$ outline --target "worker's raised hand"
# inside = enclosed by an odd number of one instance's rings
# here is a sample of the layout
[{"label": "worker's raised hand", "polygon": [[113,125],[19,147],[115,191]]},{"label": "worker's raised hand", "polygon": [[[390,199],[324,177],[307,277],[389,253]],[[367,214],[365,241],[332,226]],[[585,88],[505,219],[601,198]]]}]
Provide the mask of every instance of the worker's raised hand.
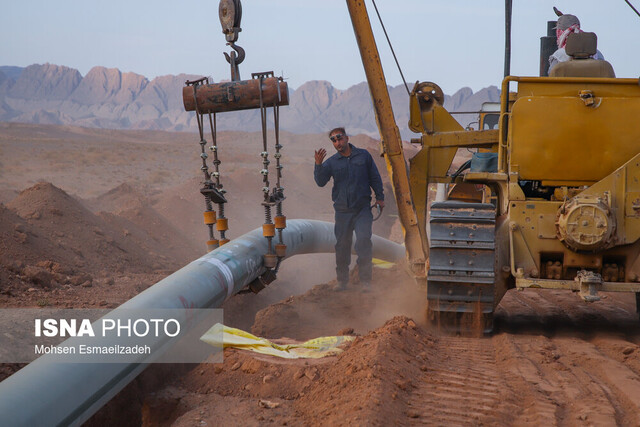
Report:
[{"label": "worker's raised hand", "polygon": [[319,165],[322,164],[323,161],[326,156],[326,150],[323,148],[320,149],[315,151],[315,156],[314,154],[315,160],[315,164]]}]

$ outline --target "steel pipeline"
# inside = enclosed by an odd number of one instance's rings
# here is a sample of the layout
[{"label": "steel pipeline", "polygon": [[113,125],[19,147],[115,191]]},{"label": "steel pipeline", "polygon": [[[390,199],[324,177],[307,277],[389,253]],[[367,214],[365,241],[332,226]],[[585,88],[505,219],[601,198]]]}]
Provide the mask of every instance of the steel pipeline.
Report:
[{"label": "steel pipeline", "polygon": [[[90,417],[148,366],[146,362],[125,364],[58,363],[48,356],[42,356],[0,383],[0,425],[79,425]],[[190,308],[211,308],[220,307],[226,299],[239,291],[263,272],[262,255],[268,250],[260,227],[240,237],[192,262],[115,309],[112,313],[122,309]],[[287,246],[287,257],[309,253],[333,252],[335,243],[332,223],[312,220],[289,220],[283,234],[284,242]],[[372,236],[374,257],[390,261],[404,260],[405,247],[377,236]]]}]

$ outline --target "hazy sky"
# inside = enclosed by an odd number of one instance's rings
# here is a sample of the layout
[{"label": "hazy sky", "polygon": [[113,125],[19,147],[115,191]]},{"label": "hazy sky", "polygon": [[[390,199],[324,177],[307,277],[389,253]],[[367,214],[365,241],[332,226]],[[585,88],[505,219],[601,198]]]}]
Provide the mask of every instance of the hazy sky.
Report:
[{"label": "hazy sky", "polygon": [[[210,76],[216,81],[229,78],[230,73],[222,52],[227,50],[218,17],[218,2],[211,0],[156,1],[124,0],[23,0],[4,3],[0,23],[0,65],[26,66],[35,63],[50,63],[77,68],[83,76],[94,66],[99,65],[139,73],[151,79],[159,75],[186,73]],[[504,0],[376,0],[409,85],[419,79],[437,82],[447,94],[467,85],[475,91],[490,85],[499,85],[503,75],[504,35]],[[341,90],[365,80],[345,0],[243,0],[242,30],[237,44],[246,49],[247,58],[240,67],[242,78],[249,78],[252,72],[272,70],[284,76],[294,89],[309,80],[328,80]],[[539,67],[539,38],[546,33],[546,21],[556,19],[551,6],[579,16],[584,30],[597,32],[599,39],[599,48],[620,77],[638,77],[640,73],[640,19],[623,0],[514,0],[513,27],[512,75],[537,75]],[[402,82],[376,18],[371,2],[366,0],[382,57],[388,84],[397,85]],[[640,0],[631,0],[636,7],[640,9]]]}]

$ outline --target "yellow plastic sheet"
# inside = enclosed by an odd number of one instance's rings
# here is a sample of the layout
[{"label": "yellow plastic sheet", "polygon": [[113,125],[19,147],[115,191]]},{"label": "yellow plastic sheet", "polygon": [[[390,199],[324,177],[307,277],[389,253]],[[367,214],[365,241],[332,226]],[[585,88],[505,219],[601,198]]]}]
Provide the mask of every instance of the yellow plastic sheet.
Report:
[{"label": "yellow plastic sheet", "polygon": [[215,347],[224,348],[230,347],[252,351],[259,353],[290,359],[307,358],[320,358],[335,355],[343,351],[338,346],[346,342],[352,341],[355,338],[351,336],[339,336],[323,337],[317,338],[301,343],[281,345],[276,344],[266,339],[255,336],[247,332],[217,323],[204,334],[200,339],[205,342]]},{"label": "yellow plastic sheet", "polygon": [[389,269],[396,265],[395,263],[382,260],[381,259],[373,258],[372,261],[373,265],[378,268]]}]

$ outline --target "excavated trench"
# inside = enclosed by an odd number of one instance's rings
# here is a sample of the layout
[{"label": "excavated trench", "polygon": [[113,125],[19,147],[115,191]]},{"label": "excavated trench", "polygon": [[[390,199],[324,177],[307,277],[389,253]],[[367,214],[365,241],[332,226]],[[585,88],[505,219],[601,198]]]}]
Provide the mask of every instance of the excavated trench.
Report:
[{"label": "excavated trench", "polygon": [[[335,293],[326,277],[333,277],[331,259],[291,264],[292,273],[257,295],[237,295],[224,304],[225,323],[273,339],[291,338],[297,341],[324,335],[356,334],[358,338],[339,356],[314,361],[291,361],[226,349],[224,364],[152,365],[87,422],[88,425],[346,424],[640,425],[640,332],[633,294],[605,294],[601,302],[585,303],[571,291],[535,290],[509,291],[496,311],[496,331],[490,337],[447,337],[423,324],[424,299],[401,268],[376,270],[372,293],[362,293],[356,283],[348,291]],[[132,144],[130,138],[112,142],[107,149],[101,140],[90,141],[90,130],[82,129],[81,143],[60,133],[69,129],[47,128],[47,142],[38,143],[39,150],[26,151],[28,138],[5,126],[6,149],[16,165],[33,164],[64,184],[79,199],[50,184],[38,183],[18,194],[4,194],[0,208],[0,304],[4,307],[73,307],[115,308],[199,255],[203,224],[198,221],[202,200],[195,190],[197,182],[187,181],[188,176],[178,175],[176,188],[163,188],[151,204],[134,186],[123,186],[120,165],[105,161],[97,181],[95,168],[56,171],[50,166],[51,152],[83,164],[77,159],[86,147],[97,149],[104,158],[130,159],[143,183],[160,167],[169,173],[188,170],[193,163],[184,147],[175,145],[175,134],[160,146],[161,158],[140,155],[136,162],[131,153],[149,153],[146,144]],[[309,149],[327,138],[289,144],[297,190],[291,199],[303,200],[291,205],[292,217],[311,217],[313,212],[330,220],[326,194],[316,189],[309,172]],[[242,195],[251,170],[239,167],[227,188]],[[20,188],[4,183],[3,190],[23,190],[22,184],[33,178],[19,168],[12,169],[12,177]],[[237,206],[235,217],[249,225],[247,196],[229,207]],[[260,141],[252,134],[239,141],[234,140],[238,152],[247,152]],[[312,277],[321,283],[310,290],[299,287],[300,279]],[[362,137],[355,144],[377,150],[377,142]],[[1,374],[3,379],[21,367],[16,365],[3,365]],[[167,152],[175,159],[168,165]]]},{"label": "excavated trench", "polygon": [[225,306],[227,318],[246,321],[255,313],[251,331],[266,338],[303,340],[324,335],[354,334],[358,337],[340,356],[310,361],[281,359],[227,348],[224,363],[186,366],[153,366],[88,422],[91,426],[114,422],[132,425],[217,425],[221,423],[259,425],[269,422],[285,425],[305,425],[321,423],[344,425],[482,424],[503,425],[611,424],[638,425],[640,405],[635,397],[640,393],[640,332],[632,294],[606,294],[602,302],[587,304],[568,291],[509,291],[496,313],[496,333],[486,337],[448,336],[421,323],[423,309],[418,291],[400,268],[388,270],[376,270],[373,293],[362,293],[357,283],[345,292],[334,292],[329,284],[317,285],[304,295],[293,296],[259,310],[246,309],[260,296],[237,296]]}]

